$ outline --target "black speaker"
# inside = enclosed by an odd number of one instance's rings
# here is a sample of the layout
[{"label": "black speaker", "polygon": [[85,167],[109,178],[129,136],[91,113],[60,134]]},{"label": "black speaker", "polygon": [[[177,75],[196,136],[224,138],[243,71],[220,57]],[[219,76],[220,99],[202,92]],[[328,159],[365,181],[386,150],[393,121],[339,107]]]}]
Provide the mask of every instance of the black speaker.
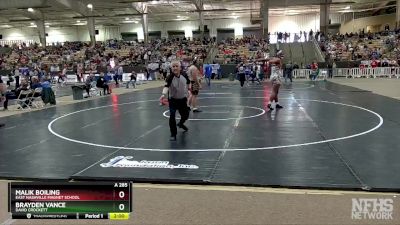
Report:
[{"label": "black speaker", "polygon": [[47,32],[45,35],[47,38],[49,36]]},{"label": "black speaker", "polygon": [[2,39],[3,38],[1,33],[0,35],[0,39]]},{"label": "black speaker", "polygon": [[204,31],[208,31],[208,26],[206,25],[204,25]]},{"label": "black speaker", "polygon": [[95,30],[95,35],[98,35],[99,34],[99,30]]}]

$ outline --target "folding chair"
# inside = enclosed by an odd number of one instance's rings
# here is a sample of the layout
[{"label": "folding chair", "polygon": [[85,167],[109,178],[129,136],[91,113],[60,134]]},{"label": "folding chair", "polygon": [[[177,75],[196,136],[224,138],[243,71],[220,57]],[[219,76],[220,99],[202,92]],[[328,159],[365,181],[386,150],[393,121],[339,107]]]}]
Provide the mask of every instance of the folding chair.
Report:
[{"label": "folding chair", "polygon": [[32,102],[32,97],[33,91],[31,90],[21,90],[21,91],[16,100],[16,102],[19,106],[18,109],[20,109],[24,110],[25,108],[30,109],[32,108],[30,106]]},{"label": "folding chair", "polygon": [[36,108],[43,108],[44,106],[42,99],[42,90],[44,89],[40,88],[36,88],[32,93],[31,102],[33,107],[34,106]]},{"label": "folding chair", "polygon": [[96,86],[97,82],[96,81],[92,81],[94,82],[91,82],[91,87],[89,92],[90,96],[88,97],[99,96],[100,96],[100,92]]}]

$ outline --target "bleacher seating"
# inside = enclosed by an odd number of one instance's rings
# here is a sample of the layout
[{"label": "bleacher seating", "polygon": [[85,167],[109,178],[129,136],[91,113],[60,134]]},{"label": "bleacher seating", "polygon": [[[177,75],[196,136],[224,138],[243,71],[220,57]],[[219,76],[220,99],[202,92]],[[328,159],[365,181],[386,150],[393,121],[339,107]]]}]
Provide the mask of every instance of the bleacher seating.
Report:
[{"label": "bleacher seating", "polygon": [[239,40],[227,40],[223,43],[218,46],[218,52],[215,58],[215,63],[224,64],[236,64],[239,62],[243,62],[249,60],[258,58],[263,57],[263,53],[268,49],[265,49],[267,43],[263,40],[257,39],[253,37],[246,37]]},{"label": "bleacher seating", "polygon": [[337,36],[339,35],[332,36],[322,43],[321,42],[322,49],[324,49],[328,57],[337,61],[347,61],[375,59],[381,59],[385,58],[392,59],[397,59],[398,53],[393,51],[397,45],[399,47],[398,34],[392,32],[387,35],[383,35],[379,33],[360,35],[362,36],[350,34],[345,36],[343,35]]}]

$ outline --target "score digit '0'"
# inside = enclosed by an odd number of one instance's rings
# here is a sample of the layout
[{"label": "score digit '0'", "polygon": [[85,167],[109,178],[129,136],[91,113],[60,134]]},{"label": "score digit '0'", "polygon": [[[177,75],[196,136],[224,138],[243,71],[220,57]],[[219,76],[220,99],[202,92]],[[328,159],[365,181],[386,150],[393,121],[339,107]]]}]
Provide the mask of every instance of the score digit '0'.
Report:
[{"label": "score digit '0'", "polygon": [[124,191],[120,191],[119,194],[119,196],[122,200],[125,196],[125,192]]}]

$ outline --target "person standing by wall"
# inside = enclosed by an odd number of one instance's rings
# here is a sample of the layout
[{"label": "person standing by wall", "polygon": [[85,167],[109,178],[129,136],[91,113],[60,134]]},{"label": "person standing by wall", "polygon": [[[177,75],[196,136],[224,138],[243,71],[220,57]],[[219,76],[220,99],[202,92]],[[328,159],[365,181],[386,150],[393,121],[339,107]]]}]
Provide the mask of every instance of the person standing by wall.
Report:
[{"label": "person standing by wall", "polygon": [[220,65],[218,63],[217,66],[217,79],[220,80],[222,79],[222,70]]},{"label": "person standing by wall", "polygon": [[130,76],[130,82],[129,80],[126,84],[126,88],[128,89],[130,84],[132,84],[134,88],[136,88],[136,84],[137,76],[135,71],[132,71],[131,75]]},{"label": "person standing by wall", "polygon": [[293,66],[290,61],[285,65],[284,69],[285,75],[285,84],[287,81],[288,78],[292,84],[292,76]]},{"label": "person standing by wall", "polygon": [[20,67],[16,66],[14,71],[15,83],[16,81],[15,85],[15,89],[17,89],[19,87],[20,83],[19,81],[20,79],[19,80],[20,76],[19,68]]},{"label": "person standing by wall", "polygon": [[315,59],[311,65],[311,77],[310,77],[312,81],[316,80],[316,79],[318,75],[319,70],[318,69],[318,64],[316,60]]},{"label": "person standing by wall", "polygon": [[119,64],[117,69],[117,73],[116,71],[118,81],[122,84],[122,79],[124,71],[123,70],[123,66],[120,64]]},{"label": "person standing by wall", "polygon": [[[189,117],[189,108],[187,105],[187,100],[190,81],[187,77],[181,74],[181,63],[178,61],[174,61],[171,63],[172,71],[172,75],[168,76],[160,98],[160,102],[164,102],[164,100],[168,95],[170,117],[169,120],[170,133],[171,131],[170,141],[176,141],[177,130],[177,126],[182,129],[186,132],[188,129],[184,124]],[[176,124],[176,111],[178,110],[181,117],[180,123]]]},{"label": "person standing by wall", "polygon": [[243,87],[246,80],[245,68],[244,67],[243,63],[241,63],[238,67],[238,78],[240,82],[241,87]]},{"label": "person standing by wall", "polygon": [[211,65],[207,64],[205,65],[204,66],[204,72],[206,80],[208,86],[210,87],[211,83],[212,72],[212,68]]},{"label": "person standing by wall", "polygon": [[333,76],[333,64],[332,60],[329,59],[327,64],[328,70],[328,78],[332,78]]},{"label": "person standing by wall", "polygon": [[255,79],[258,83],[259,84],[261,84],[261,82],[258,75],[259,75],[259,72],[258,67],[256,63],[252,63],[254,64],[250,67],[252,67],[251,76],[252,82],[253,84]]}]

